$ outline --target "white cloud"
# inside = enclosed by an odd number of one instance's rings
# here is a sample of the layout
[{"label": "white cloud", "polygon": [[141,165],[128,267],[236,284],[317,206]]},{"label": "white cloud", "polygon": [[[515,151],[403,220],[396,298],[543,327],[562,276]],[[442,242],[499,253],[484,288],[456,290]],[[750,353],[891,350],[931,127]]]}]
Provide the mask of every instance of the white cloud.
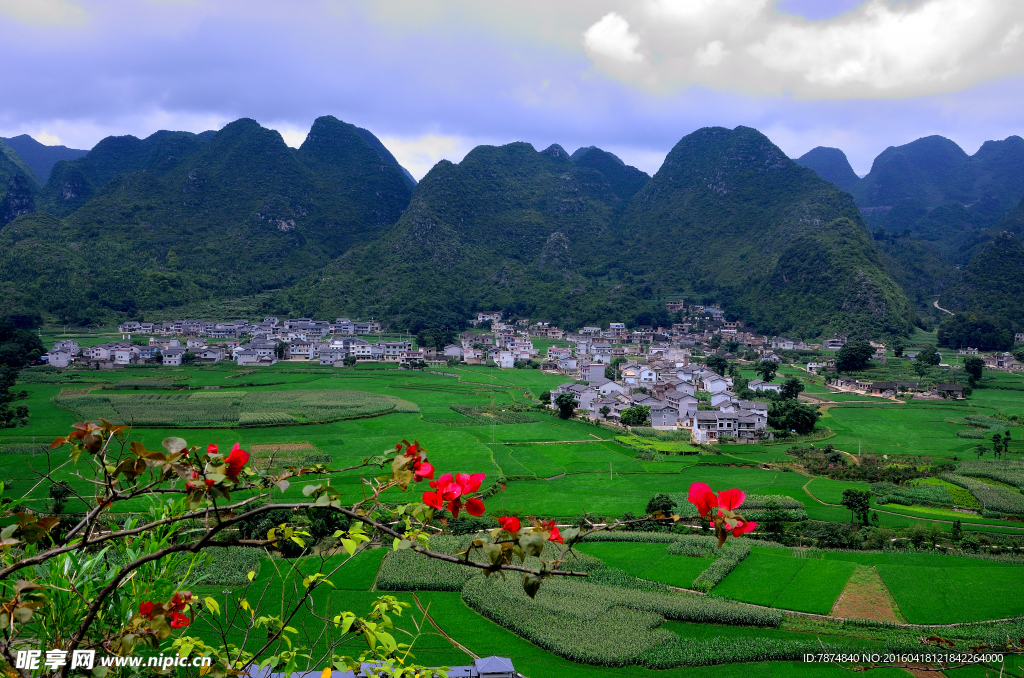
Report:
[{"label": "white cloud", "polygon": [[287,122],[281,123],[269,123],[264,126],[278,131],[287,145],[293,148],[298,148],[305,140],[310,129],[297,127]]},{"label": "white cloud", "polygon": [[643,56],[636,51],[640,43],[640,38],[636,33],[630,32],[629,23],[621,16],[614,12],[610,12],[588,28],[583,35],[584,45],[592,52],[620,61],[628,63],[635,63],[643,60]]},{"label": "white cloud", "polygon": [[867,0],[854,10],[829,19],[812,21],[780,11],[775,0],[647,0],[641,3],[619,3],[619,10],[605,14],[584,33],[583,46],[609,76],[649,89],[668,92],[695,85],[754,94],[791,94],[804,98],[897,97],[925,95],[953,91],[1024,70],[1024,3],[1019,0]]},{"label": "white cloud", "polygon": [[61,144],[59,136],[47,133],[45,130],[40,130],[36,133],[31,135],[35,140],[45,145],[59,145]]},{"label": "white cloud", "polygon": [[715,66],[721,63],[723,59],[730,53],[725,49],[723,41],[716,40],[709,43],[702,48],[697,50],[695,57],[698,64],[702,66]]},{"label": "white cloud", "polygon": [[48,26],[72,26],[84,24],[89,20],[89,14],[79,6],[66,0],[0,0],[0,15],[6,16],[24,24]]},{"label": "white cloud", "polygon": [[380,140],[402,165],[418,180],[422,179],[437,162],[443,159],[459,163],[470,150],[481,142],[458,136],[448,136],[436,134],[427,134],[414,137],[381,136]]}]

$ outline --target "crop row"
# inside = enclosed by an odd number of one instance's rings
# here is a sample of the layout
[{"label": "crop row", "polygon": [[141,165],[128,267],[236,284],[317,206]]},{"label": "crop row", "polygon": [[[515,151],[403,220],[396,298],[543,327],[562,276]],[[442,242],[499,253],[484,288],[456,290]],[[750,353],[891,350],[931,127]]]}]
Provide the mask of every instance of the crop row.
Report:
[{"label": "crop row", "polygon": [[[527,598],[517,578],[477,577],[467,582],[463,590],[463,598],[469,606],[490,619],[541,647],[573,661],[608,666],[623,666],[641,663],[649,652],[662,645],[673,644],[682,649],[679,637],[659,627],[665,619],[703,623],[778,627],[783,618],[781,612],[716,598],[630,590],[573,579],[547,579],[534,599]],[[679,653],[676,659],[648,660],[650,664],[663,667],[685,663]]]},{"label": "crop row", "polygon": [[[381,590],[392,591],[410,591],[423,590],[446,591],[460,591],[466,582],[477,573],[475,569],[427,557],[410,550],[390,551],[385,558],[376,579],[376,587]],[[435,536],[430,541],[431,550],[441,553],[452,555],[468,546],[471,536]]]},{"label": "crop row", "polygon": [[1024,496],[1017,491],[1009,488],[996,486],[958,474],[943,474],[941,478],[953,484],[967,489],[981,504],[983,508],[988,511],[1013,515],[1024,516]]},{"label": "crop row", "polygon": [[954,504],[954,499],[943,485],[922,484],[910,486],[899,486],[892,483],[883,482],[871,483],[870,491],[877,496],[879,504],[885,504],[892,503],[904,505],[920,504],[936,506],[949,506]]},{"label": "crop row", "polygon": [[119,394],[59,395],[53,401],[85,420],[95,421],[101,418],[117,423],[141,426],[211,427],[239,425],[257,426],[307,422],[327,422],[397,412],[415,412],[419,409],[413,404],[385,395],[347,391],[238,392],[225,391],[208,391],[196,393]]},{"label": "crop row", "polygon": [[696,577],[691,588],[699,591],[706,592],[710,591],[728,575],[743,560],[750,554],[751,548],[746,542],[730,541],[716,551],[717,557],[713,563]]},{"label": "crop row", "polygon": [[1024,462],[1014,460],[996,461],[979,460],[962,462],[957,468],[957,474],[972,477],[985,477],[1024,489]]}]

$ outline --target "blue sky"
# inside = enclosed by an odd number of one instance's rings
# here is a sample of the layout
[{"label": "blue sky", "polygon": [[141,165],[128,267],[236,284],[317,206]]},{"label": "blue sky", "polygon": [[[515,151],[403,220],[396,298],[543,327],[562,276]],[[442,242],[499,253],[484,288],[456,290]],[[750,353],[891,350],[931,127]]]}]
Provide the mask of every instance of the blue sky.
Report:
[{"label": "blue sky", "polygon": [[290,145],[299,145],[315,116],[330,114],[374,131],[418,179],[441,157],[457,161],[476,144],[524,140],[540,148],[558,142],[570,151],[581,145],[599,145],[652,174],[678,139],[700,127],[746,125],[760,129],[793,158],[820,144],[842,148],[861,175],[884,148],[931,134],[948,136],[972,154],[983,141],[1024,133],[1024,1],[1011,0],[529,0],[482,2],[463,0],[0,0],[0,57],[6,68],[0,82],[0,137],[27,133],[44,142],[87,148],[108,134],[147,135],[159,129],[206,130],[244,116],[279,130]]}]

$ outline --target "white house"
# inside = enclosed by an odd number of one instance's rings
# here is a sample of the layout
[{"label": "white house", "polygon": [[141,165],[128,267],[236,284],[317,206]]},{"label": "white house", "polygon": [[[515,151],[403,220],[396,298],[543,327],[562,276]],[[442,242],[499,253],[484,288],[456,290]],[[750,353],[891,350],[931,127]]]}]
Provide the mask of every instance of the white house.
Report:
[{"label": "white house", "polygon": [[760,379],[756,379],[749,382],[747,388],[752,391],[772,391],[779,392],[781,388],[781,384],[777,383],[768,383]]},{"label": "white house", "polygon": [[182,365],[183,354],[187,351],[182,348],[169,348],[161,351],[162,363],[165,366],[178,366]]},{"label": "white house", "polygon": [[47,355],[47,363],[52,366],[60,368],[68,367],[72,360],[73,356],[71,352],[66,350],[51,350]]},{"label": "white house", "polygon": [[704,390],[713,393],[723,392],[729,388],[729,382],[723,377],[716,375],[704,377],[703,382]]},{"label": "white house", "polygon": [[498,351],[495,361],[499,368],[509,369],[514,367],[515,358],[511,351]]}]

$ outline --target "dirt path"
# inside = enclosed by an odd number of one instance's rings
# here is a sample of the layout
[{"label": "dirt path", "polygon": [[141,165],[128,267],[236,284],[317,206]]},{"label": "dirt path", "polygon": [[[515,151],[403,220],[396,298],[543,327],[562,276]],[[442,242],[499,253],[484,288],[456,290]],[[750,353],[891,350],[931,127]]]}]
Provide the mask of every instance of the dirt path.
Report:
[{"label": "dirt path", "polygon": [[836,617],[873,620],[896,623],[902,623],[906,621],[899,618],[896,604],[874,566],[858,565],[832,609],[829,615]]},{"label": "dirt path", "polygon": [[933,301],[933,306],[937,309],[951,315],[954,315],[954,313],[950,311],[939,306],[938,300]]}]

